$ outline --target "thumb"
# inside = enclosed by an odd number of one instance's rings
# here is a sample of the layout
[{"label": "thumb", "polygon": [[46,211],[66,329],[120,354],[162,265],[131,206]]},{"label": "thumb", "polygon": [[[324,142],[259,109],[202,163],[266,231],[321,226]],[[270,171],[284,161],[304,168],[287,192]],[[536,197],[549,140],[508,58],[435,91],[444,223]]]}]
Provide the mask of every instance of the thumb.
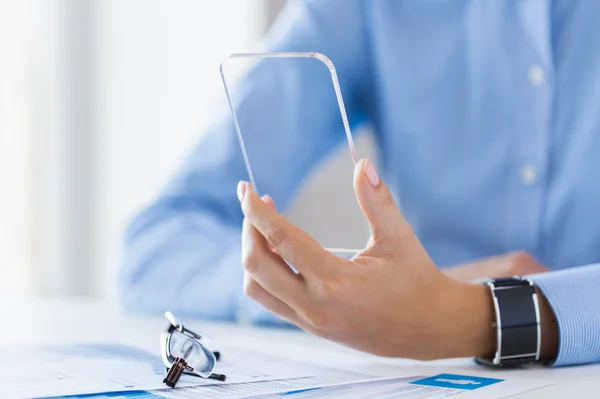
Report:
[{"label": "thumb", "polygon": [[408,234],[413,235],[412,229],[401,213],[389,189],[381,180],[373,164],[368,159],[362,159],[356,164],[354,175],[354,189],[359,205],[369,224],[371,229],[373,244],[377,247],[385,252],[390,252],[404,241]]}]

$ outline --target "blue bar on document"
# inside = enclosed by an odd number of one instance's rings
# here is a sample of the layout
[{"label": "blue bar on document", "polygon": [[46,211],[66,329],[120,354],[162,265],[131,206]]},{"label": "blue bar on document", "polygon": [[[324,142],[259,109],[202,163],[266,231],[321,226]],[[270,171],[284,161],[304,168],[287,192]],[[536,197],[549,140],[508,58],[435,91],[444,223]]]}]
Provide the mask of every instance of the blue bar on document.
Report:
[{"label": "blue bar on document", "polygon": [[74,395],[55,397],[41,397],[35,399],[132,399],[130,398],[139,399],[166,399],[162,396],[156,395],[151,392],[143,391],[129,391],[123,392],[108,392],[85,394]]},{"label": "blue bar on document", "polygon": [[410,382],[411,384],[453,389],[464,390],[474,390],[505,381],[501,379],[488,378],[472,376],[449,374],[441,374],[434,376]]}]

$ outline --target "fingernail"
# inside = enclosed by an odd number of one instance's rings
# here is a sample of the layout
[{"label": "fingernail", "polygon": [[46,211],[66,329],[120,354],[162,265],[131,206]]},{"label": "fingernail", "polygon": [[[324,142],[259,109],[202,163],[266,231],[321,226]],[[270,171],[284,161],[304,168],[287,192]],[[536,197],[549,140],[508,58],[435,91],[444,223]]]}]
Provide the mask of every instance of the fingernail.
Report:
[{"label": "fingernail", "polygon": [[275,209],[275,204],[272,198],[267,194],[266,194],[261,197],[264,203],[268,205],[270,208]]},{"label": "fingernail", "polygon": [[373,187],[377,187],[378,186],[380,182],[380,178],[375,168],[372,163],[368,160],[363,158],[363,162],[362,169],[369,181]]},{"label": "fingernail", "polygon": [[238,183],[237,190],[237,195],[240,202],[243,201],[245,195],[247,182],[243,181],[239,181]]}]

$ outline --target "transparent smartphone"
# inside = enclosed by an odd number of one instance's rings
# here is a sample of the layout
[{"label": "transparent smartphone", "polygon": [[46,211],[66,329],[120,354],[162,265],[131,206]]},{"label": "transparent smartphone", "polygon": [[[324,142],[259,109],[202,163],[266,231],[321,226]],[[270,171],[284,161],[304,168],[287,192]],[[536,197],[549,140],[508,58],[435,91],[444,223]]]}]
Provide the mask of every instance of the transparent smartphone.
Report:
[{"label": "transparent smartphone", "polygon": [[[368,239],[368,229],[365,224],[354,227],[360,232],[338,228],[362,216],[352,191],[353,165],[359,160],[335,67],[331,60],[323,54],[314,52],[293,52],[289,53],[234,53],[221,64],[220,72],[225,92],[250,182],[259,194],[277,194],[274,202],[291,204],[292,211],[286,215],[290,220],[315,238],[324,248],[341,257],[352,258]],[[333,147],[345,147],[350,156],[349,162],[342,166],[338,166],[333,178],[322,180],[315,176],[316,165],[311,160],[318,159]],[[302,182],[291,182],[283,170],[306,177]],[[246,76],[245,90],[240,89],[234,81],[240,76]],[[332,115],[331,109],[339,109],[339,115]],[[304,194],[297,200],[297,195],[301,190]],[[296,201],[301,201],[300,206],[293,206]],[[269,110],[264,108],[264,104],[270,104]],[[327,210],[319,214],[319,207]],[[259,88],[252,82],[261,82]]]}]

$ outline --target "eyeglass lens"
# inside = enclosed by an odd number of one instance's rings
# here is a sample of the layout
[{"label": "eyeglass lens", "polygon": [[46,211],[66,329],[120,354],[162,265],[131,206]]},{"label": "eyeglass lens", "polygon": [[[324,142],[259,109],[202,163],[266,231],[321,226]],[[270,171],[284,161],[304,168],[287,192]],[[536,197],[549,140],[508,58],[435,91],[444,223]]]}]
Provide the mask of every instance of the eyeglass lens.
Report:
[{"label": "eyeglass lens", "polygon": [[169,349],[173,357],[184,359],[186,363],[196,371],[202,374],[210,374],[215,367],[216,359],[214,354],[198,342],[176,330],[172,332]]}]

